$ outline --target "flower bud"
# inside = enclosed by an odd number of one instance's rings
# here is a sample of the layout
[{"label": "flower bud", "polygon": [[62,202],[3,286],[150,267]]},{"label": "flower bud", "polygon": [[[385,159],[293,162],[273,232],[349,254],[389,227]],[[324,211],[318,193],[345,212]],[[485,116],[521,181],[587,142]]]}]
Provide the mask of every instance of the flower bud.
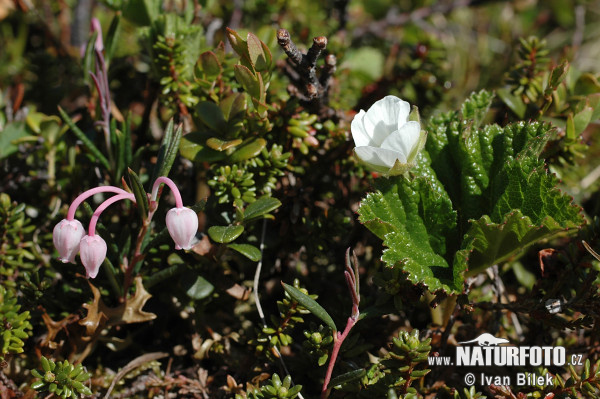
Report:
[{"label": "flower bud", "polygon": [[80,248],[80,258],[86,270],[86,278],[94,278],[97,276],[100,266],[103,262],[106,256],[107,250],[107,243],[98,235],[91,236],[87,235],[81,239]]},{"label": "flower bud", "polygon": [[53,242],[55,247],[59,253],[59,258],[64,264],[69,262],[74,263],[75,255],[79,252],[80,246],[80,241],[85,234],[85,230],[82,224],[76,219],[71,220],[63,219],[57,224],[53,230]]},{"label": "flower bud", "polygon": [[173,208],[169,210],[166,216],[166,223],[169,233],[176,245],[175,246],[176,249],[184,249],[189,250],[192,246],[192,242],[198,229],[198,218],[195,212],[188,208],[182,207],[180,208]]}]

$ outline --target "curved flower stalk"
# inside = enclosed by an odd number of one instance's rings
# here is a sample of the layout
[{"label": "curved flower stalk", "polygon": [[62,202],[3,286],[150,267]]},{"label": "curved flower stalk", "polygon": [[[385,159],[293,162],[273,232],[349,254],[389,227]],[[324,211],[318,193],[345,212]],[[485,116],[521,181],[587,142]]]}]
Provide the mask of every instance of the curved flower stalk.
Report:
[{"label": "curved flower stalk", "polygon": [[60,221],[53,230],[53,243],[59,253],[59,258],[63,263],[74,262],[75,257],[80,250],[80,241],[85,235],[85,230],[81,222],[75,219],[75,213],[79,205],[88,198],[98,193],[106,192],[120,194],[128,194],[125,190],[112,186],[101,186],[86,191],[77,197],[70,206],[66,218]]},{"label": "curved flower stalk", "polygon": [[164,183],[168,185],[175,197],[176,207],[168,211],[166,218],[166,222],[167,228],[171,237],[175,243],[175,249],[179,250],[182,249],[188,250],[192,247],[192,243],[198,229],[198,218],[195,212],[189,208],[183,206],[181,195],[177,187],[172,180],[166,177],[162,176],[154,182],[151,199],[154,203],[156,201],[160,184]]},{"label": "curved flower stalk", "polygon": [[86,278],[94,278],[96,277],[100,267],[106,257],[107,247],[106,242],[100,236],[95,234],[95,228],[100,215],[107,207],[120,200],[128,199],[135,202],[135,198],[133,194],[126,193],[114,196],[104,201],[96,210],[91,218],[88,231],[90,232],[80,240],[80,258],[86,270]]},{"label": "curved flower stalk", "polygon": [[385,176],[391,176],[403,174],[415,164],[416,158],[426,141],[426,132],[422,130],[418,118],[418,112],[415,106],[412,113],[409,103],[394,96],[387,96],[372,105],[367,111],[361,110],[354,118],[351,124],[351,132],[356,146],[354,150],[357,157],[372,170],[380,173]]}]

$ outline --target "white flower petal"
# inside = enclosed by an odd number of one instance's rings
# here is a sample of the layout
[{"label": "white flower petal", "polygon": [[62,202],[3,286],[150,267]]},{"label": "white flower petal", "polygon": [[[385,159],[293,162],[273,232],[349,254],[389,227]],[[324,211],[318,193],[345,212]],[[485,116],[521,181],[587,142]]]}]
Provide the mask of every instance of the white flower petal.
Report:
[{"label": "white flower petal", "polygon": [[356,155],[365,163],[375,166],[384,167],[388,169],[393,167],[397,160],[402,163],[406,163],[406,156],[403,154],[392,150],[368,146],[361,147],[356,147],[355,150]]},{"label": "white flower petal", "polygon": [[405,163],[408,156],[412,150],[418,143],[420,135],[420,124],[415,121],[410,121],[405,124],[397,131],[388,136],[381,145],[381,148],[399,152],[404,155],[404,160],[401,162]]},{"label": "white flower petal", "polygon": [[[371,135],[372,141],[371,145],[380,146],[387,136],[396,130],[399,124],[399,120],[402,116],[402,110],[404,101],[394,96],[387,96],[382,99],[374,103],[369,109],[363,119],[364,127],[366,130],[372,132]],[[405,104],[409,107],[408,103]]]},{"label": "white flower petal", "polygon": [[355,115],[351,123],[351,128],[352,136],[354,140],[356,146],[367,146],[372,144],[371,136],[364,126],[363,121],[364,115],[366,114],[364,110],[362,110],[357,114]]}]

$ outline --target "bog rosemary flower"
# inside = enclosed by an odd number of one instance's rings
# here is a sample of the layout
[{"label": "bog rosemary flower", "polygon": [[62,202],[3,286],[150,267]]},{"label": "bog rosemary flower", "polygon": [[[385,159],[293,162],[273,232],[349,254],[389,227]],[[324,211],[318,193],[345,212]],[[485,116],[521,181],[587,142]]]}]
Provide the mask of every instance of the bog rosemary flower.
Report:
[{"label": "bog rosemary flower", "polygon": [[80,259],[86,270],[86,278],[94,278],[96,277],[100,267],[106,258],[107,249],[107,245],[104,239],[95,234],[95,228],[98,220],[102,212],[110,205],[118,201],[127,199],[135,202],[135,197],[133,194],[126,193],[122,194],[116,195],[104,201],[95,211],[91,218],[88,230],[88,234],[81,239],[80,246]]},{"label": "bog rosemary flower", "polygon": [[351,124],[351,132],[356,146],[354,150],[356,155],[368,168],[385,176],[392,176],[402,174],[414,165],[418,154],[425,144],[426,134],[421,128],[416,107],[411,114],[410,104],[394,96],[388,96],[374,103],[367,111],[361,110],[354,118]]},{"label": "bog rosemary flower", "polygon": [[70,206],[66,218],[60,221],[53,230],[53,243],[59,254],[59,258],[63,263],[74,262],[75,257],[80,250],[80,241],[85,235],[85,230],[81,222],[75,219],[75,213],[79,205],[89,197],[98,193],[107,192],[121,194],[127,194],[127,192],[117,187],[109,186],[100,186],[86,191],[77,197]]},{"label": "bog rosemary flower", "polygon": [[160,177],[154,182],[152,194],[152,201],[156,201],[160,184],[164,183],[168,185],[175,197],[175,201],[176,207],[167,212],[166,223],[168,231],[175,244],[175,249],[179,250],[183,249],[187,250],[191,248],[196,233],[198,229],[198,218],[195,212],[189,208],[183,207],[182,199],[179,190],[172,180],[166,177]]}]

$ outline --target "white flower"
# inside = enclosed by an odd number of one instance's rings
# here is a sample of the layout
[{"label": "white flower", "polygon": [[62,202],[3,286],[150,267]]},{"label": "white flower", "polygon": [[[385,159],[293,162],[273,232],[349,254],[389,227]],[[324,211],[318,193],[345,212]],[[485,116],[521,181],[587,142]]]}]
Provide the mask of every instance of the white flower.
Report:
[{"label": "white flower", "polygon": [[[359,159],[365,163],[369,168],[386,176],[401,175],[414,165],[418,154],[425,144],[426,134],[421,128],[419,120],[409,120],[409,116],[412,117],[410,104],[394,96],[387,96],[372,105],[367,112],[361,110],[354,118],[351,124],[351,132],[356,146],[355,153]],[[418,119],[418,114],[415,110],[416,119]]]}]

